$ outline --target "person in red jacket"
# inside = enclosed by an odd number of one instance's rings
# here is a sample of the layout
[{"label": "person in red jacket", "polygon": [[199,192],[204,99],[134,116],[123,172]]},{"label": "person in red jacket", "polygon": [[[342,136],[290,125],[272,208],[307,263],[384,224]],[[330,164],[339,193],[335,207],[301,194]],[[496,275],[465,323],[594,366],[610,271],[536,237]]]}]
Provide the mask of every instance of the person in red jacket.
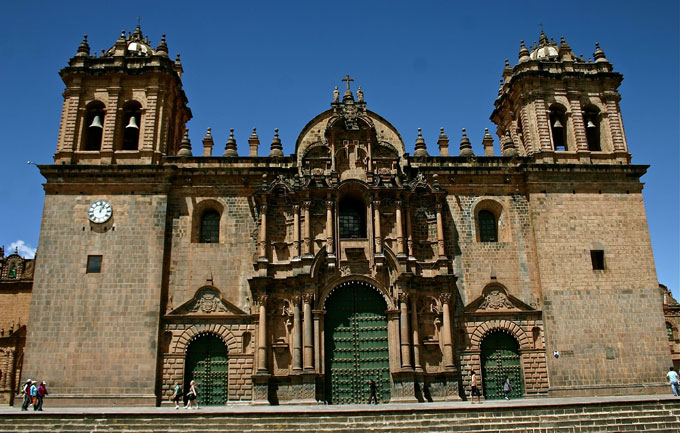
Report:
[{"label": "person in red jacket", "polygon": [[36,410],[41,411],[42,411],[44,397],[49,394],[46,388],[46,382],[42,381],[41,385],[38,387],[37,392],[37,398],[38,402]]}]

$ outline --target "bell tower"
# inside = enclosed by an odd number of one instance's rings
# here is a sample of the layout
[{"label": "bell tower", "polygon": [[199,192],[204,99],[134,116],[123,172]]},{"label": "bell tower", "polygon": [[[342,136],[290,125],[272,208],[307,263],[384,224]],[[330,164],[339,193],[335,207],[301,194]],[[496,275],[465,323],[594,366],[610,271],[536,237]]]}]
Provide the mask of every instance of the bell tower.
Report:
[{"label": "bell tower", "polygon": [[597,43],[593,58],[587,60],[577,57],[562,37],[559,44],[550,39],[541,31],[539,42],[528,49],[522,40],[517,64],[512,68],[507,60],[494,110],[490,118],[497,126],[497,131],[502,143],[513,142],[515,146],[507,146],[503,148],[516,149],[520,156],[534,156],[537,161],[552,163],[609,163],[630,164],[630,158],[619,107],[620,95],[617,90],[623,79],[622,75],[613,71],[613,67]]},{"label": "bell tower", "polygon": [[122,33],[113,46],[99,55],[91,54],[86,35],[79,46],[76,54],[59,73],[66,86],[57,149],[54,158],[56,164],[154,164],[159,162],[162,156],[177,155],[187,121],[192,117],[181,82],[182,67],[178,54],[175,61],[170,60],[164,34],[156,49],[152,48],[148,36],[144,36],[138,24],[133,33]]}]

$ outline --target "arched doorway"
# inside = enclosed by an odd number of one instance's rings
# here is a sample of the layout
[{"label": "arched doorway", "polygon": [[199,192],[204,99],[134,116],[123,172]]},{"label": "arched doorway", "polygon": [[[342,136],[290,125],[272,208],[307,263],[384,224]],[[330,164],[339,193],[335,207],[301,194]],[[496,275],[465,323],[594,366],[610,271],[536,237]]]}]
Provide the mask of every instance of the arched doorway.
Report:
[{"label": "arched doorway", "polygon": [[503,332],[498,331],[488,335],[482,342],[481,347],[481,354],[483,385],[483,391],[486,399],[500,399],[505,397],[503,390],[503,384],[508,376],[511,382],[512,388],[511,397],[515,398],[519,398],[523,396],[523,381],[519,350],[519,343],[511,336]]},{"label": "arched doorway", "polygon": [[189,384],[191,380],[195,381],[198,387],[198,401],[200,405],[219,405],[226,404],[228,393],[228,361],[227,346],[217,335],[206,334],[198,337],[191,342],[187,349],[185,369],[184,386],[185,394],[189,389]]},{"label": "arched doorway", "polygon": [[355,282],[334,290],[326,302],[325,329],[325,389],[326,399],[329,404],[342,404],[367,403],[369,396],[368,380],[373,379],[376,384],[378,401],[388,402],[391,394],[390,385],[388,332],[386,315],[387,305],[380,293],[366,286]]}]

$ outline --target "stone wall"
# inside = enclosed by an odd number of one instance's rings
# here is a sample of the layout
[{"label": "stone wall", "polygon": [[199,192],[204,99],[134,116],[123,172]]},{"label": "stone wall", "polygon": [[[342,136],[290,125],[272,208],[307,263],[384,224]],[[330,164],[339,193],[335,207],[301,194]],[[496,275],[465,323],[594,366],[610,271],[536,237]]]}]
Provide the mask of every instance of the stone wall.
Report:
[{"label": "stone wall", "polygon": [[[548,356],[552,394],[614,393],[649,392],[657,385],[661,386],[666,371],[671,362],[656,274],[642,196],[632,185],[620,186],[621,192],[614,191],[536,193],[531,195],[530,202],[542,290],[547,354],[559,350],[560,357]],[[605,270],[593,270],[590,250],[604,250]]]},{"label": "stone wall", "polygon": [[[56,404],[81,404],[86,398],[89,405],[106,404],[155,404],[154,388],[155,384],[163,257],[163,243],[166,220],[167,198],[161,195],[52,194],[47,193],[45,199],[39,248],[41,259],[37,264],[31,310],[31,320],[24,366],[24,376],[49,381],[52,401]],[[105,224],[91,225],[86,214],[87,207],[96,199],[107,199],[113,207],[113,217]],[[87,255],[103,255],[101,273],[86,273]]]}]

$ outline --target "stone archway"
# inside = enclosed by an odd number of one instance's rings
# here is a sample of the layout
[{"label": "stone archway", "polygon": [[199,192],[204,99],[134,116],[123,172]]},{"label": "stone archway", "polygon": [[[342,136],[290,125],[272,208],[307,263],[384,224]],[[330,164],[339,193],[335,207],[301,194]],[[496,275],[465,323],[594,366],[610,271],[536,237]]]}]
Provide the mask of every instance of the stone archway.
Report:
[{"label": "stone archway", "polygon": [[325,301],[325,389],[326,401],[330,404],[366,403],[369,396],[368,380],[373,379],[376,384],[378,401],[390,401],[391,389],[389,362],[388,325],[386,316],[387,304],[379,292],[363,283],[355,282],[344,284],[334,290]]}]

